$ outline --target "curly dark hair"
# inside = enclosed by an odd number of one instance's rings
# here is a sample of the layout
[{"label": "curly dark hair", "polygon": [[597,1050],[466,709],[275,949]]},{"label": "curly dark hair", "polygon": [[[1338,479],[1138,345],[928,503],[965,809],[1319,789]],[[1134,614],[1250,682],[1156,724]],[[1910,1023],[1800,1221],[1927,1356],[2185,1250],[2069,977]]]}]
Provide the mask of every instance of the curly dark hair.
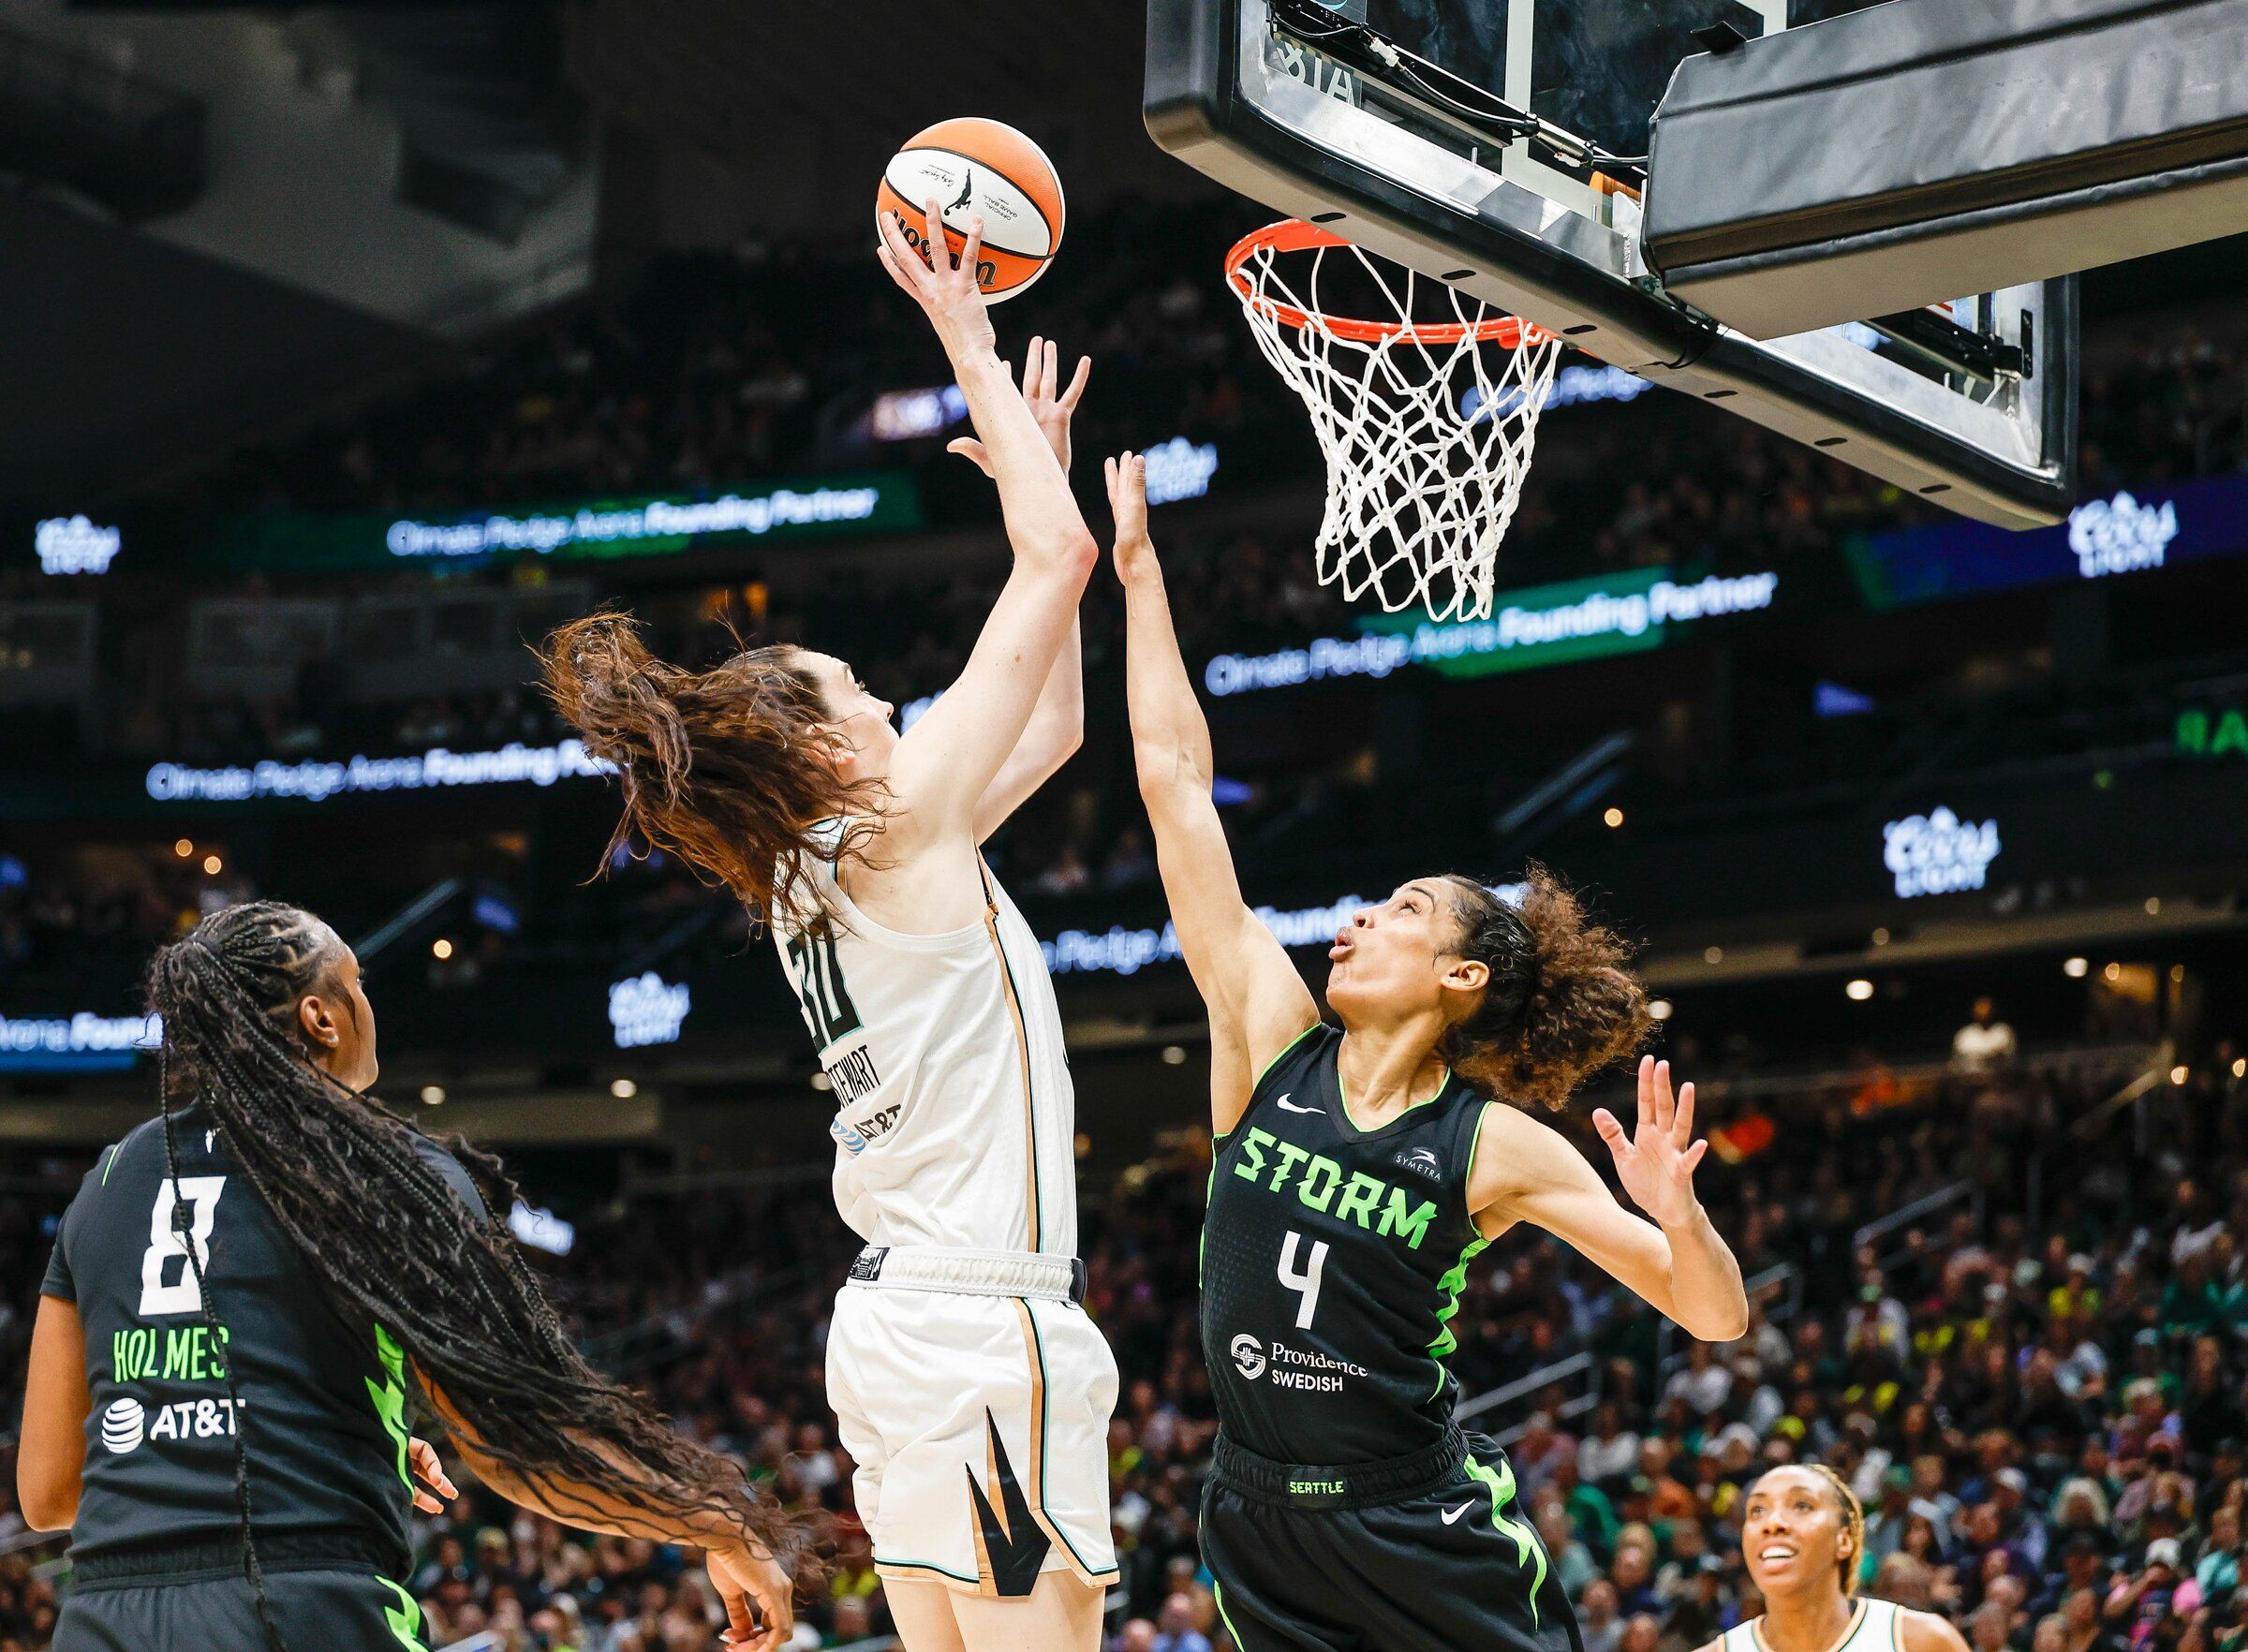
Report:
[{"label": "curly dark hair", "polygon": [[1585,1078],[1638,1052],[1653,1027],[1643,987],[1625,969],[1631,951],[1620,936],[1590,919],[1578,898],[1542,865],[1531,865],[1518,907],[1473,879],[1455,875],[1446,878],[1461,930],[1457,954],[1490,966],[1490,982],[1473,1010],[1447,1028],[1439,1052],[1460,1076],[1487,1095],[1560,1111]]},{"label": "curly dark hair", "polygon": [[[845,782],[816,749],[828,711],[816,681],[783,645],[745,650],[713,671],[694,671],[660,660],[648,649],[630,615],[604,611],[569,623],[552,634],[540,655],[546,687],[562,715],[579,730],[590,754],[618,766],[625,807],[603,861],[631,842],[634,833],[722,882],[760,918],[793,908],[807,881],[806,866],[817,858],[863,858],[866,841],[878,829],[887,789],[876,781]],[[838,818],[851,821],[839,846],[822,850],[815,829]]]},{"label": "curly dark hair", "polygon": [[[567,1512],[574,1505],[562,1482],[588,1486],[668,1524],[716,1520],[792,1569],[808,1546],[801,1525],[747,1481],[741,1466],[678,1435],[642,1397],[592,1368],[573,1344],[504,1224],[516,1194],[498,1163],[458,1138],[448,1143],[477,1183],[488,1211],[480,1218],[415,1147],[416,1127],[372,1098],[352,1092],[318,1066],[296,1021],[301,1001],[333,981],[345,949],[331,928],[312,914],[281,902],[260,901],[227,907],[155,954],[146,977],[148,1008],[164,1018],[160,1086],[168,1171],[176,1180],[175,1114],[200,1103],[259,1197],[340,1309],[385,1330],[475,1435],[479,1447]],[[235,1475],[245,1568],[271,1647],[283,1647],[265,1599],[242,1435],[237,1432]],[[195,1246],[186,1247],[215,1342],[221,1322]],[[244,1431],[257,1425],[256,1413],[238,1411]]]}]

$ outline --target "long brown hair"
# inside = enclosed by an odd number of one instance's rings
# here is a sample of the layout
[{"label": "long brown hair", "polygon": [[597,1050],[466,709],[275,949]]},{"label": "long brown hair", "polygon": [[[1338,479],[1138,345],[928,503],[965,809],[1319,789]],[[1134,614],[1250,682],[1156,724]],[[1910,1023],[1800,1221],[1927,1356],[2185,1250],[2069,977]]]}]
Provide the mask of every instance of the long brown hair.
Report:
[{"label": "long brown hair", "polygon": [[1637,1052],[1653,1027],[1643,988],[1626,970],[1630,948],[1615,932],[1590,920],[1577,897],[1543,867],[1532,864],[1518,907],[1479,883],[1458,876],[1447,879],[1462,931],[1458,954],[1490,966],[1490,981],[1475,1009],[1447,1028],[1438,1051],[1460,1076],[1483,1092],[1559,1111],[1584,1078]]},{"label": "long brown hair", "polygon": [[[617,766],[625,808],[603,859],[639,839],[673,853],[727,886],[761,918],[795,908],[804,898],[807,864],[814,859],[860,855],[878,826],[886,790],[879,781],[844,781],[818,750],[829,714],[818,683],[786,645],[747,649],[714,670],[694,672],[652,655],[629,613],[602,612],[570,622],[551,634],[540,655],[545,684],[562,715],[582,734],[589,753]],[[822,821],[850,819],[840,844],[822,844],[816,833]]]}]

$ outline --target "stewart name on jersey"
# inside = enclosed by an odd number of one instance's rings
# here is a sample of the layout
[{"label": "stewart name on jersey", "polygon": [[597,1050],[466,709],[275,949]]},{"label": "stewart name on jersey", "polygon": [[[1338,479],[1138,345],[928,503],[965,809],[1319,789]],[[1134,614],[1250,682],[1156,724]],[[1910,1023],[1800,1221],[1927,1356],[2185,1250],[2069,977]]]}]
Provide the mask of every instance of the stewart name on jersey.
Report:
[{"label": "stewart name on jersey", "polygon": [[1218,1143],[1205,1226],[1202,1320],[1205,1352],[1222,1429],[1240,1446],[1279,1462],[1343,1465],[1399,1457],[1436,1444],[1449,1428],[1457,1387],[1446,1363],[1468,1262],[1486,1244],[1467,1211],[1466,1189],[1486,1100],[1451,1075],[1435,1097],[1372,1130],[1361,1130],[1349,1116],[1337,1067],[1340,1030],[1315,1026],[1267,1067],[1236,1128]]}]

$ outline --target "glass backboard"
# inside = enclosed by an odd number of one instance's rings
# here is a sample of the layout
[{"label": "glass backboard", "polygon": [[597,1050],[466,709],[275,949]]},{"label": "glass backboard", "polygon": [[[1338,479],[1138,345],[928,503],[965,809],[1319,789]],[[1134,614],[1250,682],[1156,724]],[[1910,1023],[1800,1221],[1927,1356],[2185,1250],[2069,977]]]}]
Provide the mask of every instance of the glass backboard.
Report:
[{"label": "glass backboard", "polygon": [[[1746,39],[1863,7],[1857,0],[1150,0],[1146,113],[1150,132],[1171,152],[1279,214],[1317,220],[1366,247],[1552,330],[1594,357],[1725,407],[1969,515],[2018,528],[2059,521],[2074,502],[2077,317],[2072,281],[2034,282],[1909,316],[1757,343],[1668,297],[1640,253],[1634,161],[1648,155],[1649,122],[1679,63],[1731,32]],[[1494,130],[1480,115],[1496,100],[1549,123],[1617,159],[1590,161]],[[1358,24],[1380,38],[1373,55]]]}]

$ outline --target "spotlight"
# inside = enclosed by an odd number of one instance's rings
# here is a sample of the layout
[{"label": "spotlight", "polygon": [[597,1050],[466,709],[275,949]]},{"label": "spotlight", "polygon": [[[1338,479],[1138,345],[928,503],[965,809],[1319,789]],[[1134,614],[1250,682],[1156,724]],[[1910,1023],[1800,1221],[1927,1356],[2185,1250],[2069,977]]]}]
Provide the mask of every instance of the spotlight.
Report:
[{"label": "spotlight", "polygon": [[2169,979],[2173,983],[2181,984],[2186,977],[2186,969],[2182,964],[2174,964],[2169,969]]},{"label": "spotlight", "polygon": [[2108,982],[2112,983],[2119,981],[2122,972],[2120,964],[2111,962],[2104,966],[2103,977]]},{"label": "spotlight", "polygon": [[820,1092],[829,1092],[832,1088],[832,1081],[824,1069],[815,1071],[810,1080],[811,1087]]},{"label": "spotlight", "polygon": [[422,1103],[430,1106],[443,1105],[447,1098],[444,1088],[434,1084],[423,1087],[420,1093]]},{"label": "spotlight", "polygon": [[1175,1066],[1183,1065],[1187,1058],[1187,1053],[1183,1046],[1173,1044],[1165,1046],[1161,1052],[1161,1058],[1165,1065]]},{"label": "spotlight", "polygon": [[1620,828],[1624,822],[1624,812],[1619,807],[1611,806],[1604,812],[1604,822],[1611,829]]},{"label": "spotlight", "polygon": [[1849,981],[1845,988],[1846,997],[1855,1002],[1862,1002],[1870,1000],[1874,995],[1874,985],[1870,980],[1859,978]]},{"label": "spotlight", "polygon": [[192,858],[194,847],[190,839],[184,837],[175,841],[174,848],[176,857],[183,859]]},{"label": "spotlight", "polygon": [[2148,916],[2159,915],[2162,904],[2158,897],[2149,897],[2144,903],[2144,909]]},{"label": "spotlight", "polygon": [[1657,998],[1649,1001],[1648,1008],[1649,1018],[1659,1023],[1665,1022],[1674,1014],[1674,1007],[1669,1000]]},{"label": "spotlight", "polygon": [[610,1086],[610,1092],[613,1098],[622,1100],[631,1099],[638,1094],[638,1087],[636,1082],[629,1078],[619,1078],[613,1081]]},{"label": "spotlight", "polygon": [[2231,1069],[2232,1074],[2237,1078],[2248,1077],[2248,1057],[2239,1057],[2234,1060]]},{"label": "spotlight", "polygon": [[1885,947],[1891,942],[1891,932],[1885,926],[1873,929],[1871,938],[1874,947]]},{"label": "spotlight", "polygon": [[2071,979],[2082,979],[2088,974],[2089,966],[2088,960],[2080,956],[2073,956],[2065,959],[2062,966],[2065,976]]},{"label": "spotlight", "polygon": [[449,938],[439,937],[433,941],[431,950],[434,957],[440,961],[450,959],[453,952],[453,946]]},{"label": "spotlight", "polygon": [[216,876],[223,870],[223,863],[220,856],[214,853],[206,856],[201,863],[202,869],[206,875]]},{"label": "spotlight", "polygon": [[2170,1069],[2170,1081],[2173,1085],[2181,1086],[2188,1081],[2189,1069],[2185,1065],[2177,1065]]},{"label": "spotlight", "polygon": [[1723,947],[1711,946],[1706,949],[1703,955],[1706,964],[1714,966],[1722,963],[1724,956]]}]

